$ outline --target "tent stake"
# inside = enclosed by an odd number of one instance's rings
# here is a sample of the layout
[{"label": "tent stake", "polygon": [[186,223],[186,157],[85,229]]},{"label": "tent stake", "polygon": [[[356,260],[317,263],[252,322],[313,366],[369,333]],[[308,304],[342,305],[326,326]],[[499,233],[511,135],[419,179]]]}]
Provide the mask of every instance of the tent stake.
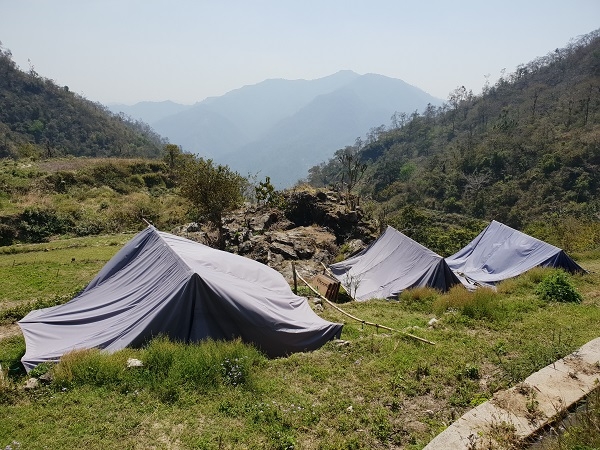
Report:
[{"label": "tent stake", "polygon": [[380,328],[390,331],[398,333],[402,335],[431,345],[435,345],[435,343],[420,337],[385,326],[366,321],[358,318],[344,311],[328,299],[322,295],[309,284],[299,273],[295,272],[298,278],[303,282],[317,295],[328,304],[339,312],[363,324],[363,327],[366,323],[366,325],[375,326],[377,330]]}]

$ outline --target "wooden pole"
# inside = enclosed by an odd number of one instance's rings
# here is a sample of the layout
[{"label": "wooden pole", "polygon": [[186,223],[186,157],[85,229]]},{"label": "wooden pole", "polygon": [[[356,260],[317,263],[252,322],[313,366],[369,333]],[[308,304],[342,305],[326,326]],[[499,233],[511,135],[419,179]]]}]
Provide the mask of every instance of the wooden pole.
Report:
[{"label": "wooden pole", "polygon": [[293,273],[294,290],[294,294],[297,294],[297,275],[295,267],[295,262],[293,261],[291,262]]},{"label": "wooden pole", "polygon": [[331,276],[333,276],[333,274],[329,268],[322,262],[321,263],[322,267],[323,265],[324,271],[324,272]]},{"label": "wooden pole", "polygon": [[382,325],[371,322],[366,321],[350,314],[344,311],[325,297],[323,296],[316,290],[299,274],[295,272],[297,276],[302,281],[317,295],[323,300],[336,310],[346,316],[363,324],[364,325],[368,325],[376,327],[377,331],[380,328],[390,331],[399,333],[405,336],[431,345],[435,345],[435,343],[431,341],[419,337],[411,334]]}]

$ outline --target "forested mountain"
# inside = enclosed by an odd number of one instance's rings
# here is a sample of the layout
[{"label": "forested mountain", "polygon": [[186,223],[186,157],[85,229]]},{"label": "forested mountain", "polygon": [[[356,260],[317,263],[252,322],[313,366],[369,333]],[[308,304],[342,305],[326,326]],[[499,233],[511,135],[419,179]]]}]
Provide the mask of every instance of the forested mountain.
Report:
[{"label": "forested mountain", "polygon": [[49,156],[69,155],[80,156],[112,156],[129,157],[133,156],[154,157],[159,155],[165,142],[147,124],[110,113],[106,107],[88,100],[70,91],[67,86],[62,87],[36,73],[32,66],[27,73],[20,70],[13,61],[10,51],[2,48],[0,43],[0,157]]},{"label": "forested mountain", "polygon": [[332,75],[314,80],[293,80],[273,79],[232,91],[222,96],[209,98],[181,112],[150,123],[159,133],[188,151],[230,166],[244,175],[259,173],[261,178],[268,175],[277,187],[287,187],[306,175],[308,168],[332,155],[335,149],[353,142],[357,136],[388,121],[395,111],[424,110],[428,104],[438,105],[443,102],[402,81],[373,74],[360,75],[350,71],[341,71]]},{"label": "forested mountain", "polygon": [[359,162],[367,165],[360,189],[362,193],[384,203],[383,211],[398,210],[408,205],[489,220],[493,218],[519,228],[535,222],[552,225],[568,216],[598,220],[600,210],[600,30],[596,30],[566,46],[518,67],[514,73],[502,77],[493,85],[486,85],[481,95],[474,95],[462,86],[451,92],[448,101],[439,107],[429,107],[422,113],[396,115],[391,126],[366,140],[366,144],[342,149],[328,162],[311,168],[308,181],[316,187],[347,181],[347,170],[341,164],[340,157],[345,153],[354,154]]}]

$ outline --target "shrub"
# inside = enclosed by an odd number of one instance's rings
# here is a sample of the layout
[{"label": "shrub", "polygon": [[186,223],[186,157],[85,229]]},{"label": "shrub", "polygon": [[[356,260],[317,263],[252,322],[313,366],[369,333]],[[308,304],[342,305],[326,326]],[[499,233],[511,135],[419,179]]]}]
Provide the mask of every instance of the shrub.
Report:
[{"label": "shrub", "polygon": [[164,187],[165,187],[165,182],[162,175],[158,173],[149,173],[141,176],[143,182],[147,188]]},{"label": "shrub", "polygon": [[550,301],[581,303],[582,297],[572,284],[567,274],[563,270],[558,270],[544,277],[535,290],[536,294],[543,300]]},{"label": "shrub", "polygon": [[34,208],[26,208],[20,216],[21,222],[19,226],[20,237],[22,241],[31,242],[43,242],[50,236],[67,232],[72,227],[72,220],[68,217],[60,217],[58,213],[52,209]]},{"label": "shrub", "polygon": [[140,175],[136,174],[131,176],[127,179],[128,184],[137,188],[140,188],[145,187],[145,183],[143,177]]},{"label": "shrub", "polygon": [[12,245],[16,239],[18,235],[18,230],[15,226],[10,224],[0,223],[0,246],[5,246]]},{"label": "shrub", "polygon": [[107,223],[103,222],[101,218],[89,215],[87,215],[80,221],[78,221],[74,227],[73,231],[76,236],[81,236],[98,235],[104,232],[109,231],[109,227]]},{"label": "shrub", "polygon": [[518,292],[529,292],[534,289],[537,284],[541,282],[551,269],[540,267],[535,267],[516,277],[504,280],[497,285],[497,292],[503,294],[510,294]]},{"label": "shrub", "polygon": [[142,219],[146,219],[152,223],[155,223],[159,215],[159,206],[157,201],[155,201],[146,194],[142,193],[135,193],[123,197],[122,204],[113,204],[111,208],[107,211],[107,218],[114,230],[119,230],[143,227],[144,223]]}]

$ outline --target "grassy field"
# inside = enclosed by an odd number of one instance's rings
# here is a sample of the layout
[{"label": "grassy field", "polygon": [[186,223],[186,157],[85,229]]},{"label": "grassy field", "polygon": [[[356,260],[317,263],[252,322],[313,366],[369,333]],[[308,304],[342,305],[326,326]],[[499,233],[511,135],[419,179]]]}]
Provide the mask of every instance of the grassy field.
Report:
[{"label": "grassy field", "polygon": [[[361,318],[423,337],[436,343],[431,345],[353,322],[345,323],[341,342],[330,342],[318,351],[269,360],[252,347],[239,342],[184,345],[157,338],[146,349],[130,349],[110,355],[92,351],[73,354],[51,369],[54,381],[32,390],[23,389],[27,377],[18,363],[26,347],[19,332],[0,340],[0,448],[67,449],[84,446],[88,449],[120,448],[135,449],[226,449],[249,448],[288,449],[419,449],[467,410],[491,397],[495,391],[516,384],[533,372],[598,336],[600,315],[600,257],[580,255],[579,263],[591,273],[568,278],[583,298],[582,303],[565,303],[541,300],[534,290],[553,270],[535,270],[500,285],[497,293],[483,290],[473,295],[460,288],[443,295],[425,288],[404,293],[398,301],[374,301],[341,305],[346,311]],[[86,284],[131,235],[70,239],[36,245],[5,247],[0,252],[0,325],[8,327],[9,310],[67,296]],[[332,321],[345,322],[345,317],[328,306],[319,314]],[[144,361],[144,368],[126,368],[126,362],[131,356]],[[427,325],[433,317],[439,320],[433,328]],[[37,376],[49,368],[41,367],[33,374]]]},{"label": "grassy field", "polygon": [[99,270],[133,235],[128,233],[119,235],[85,238],[77,238],[58,240],[43,244],[29,244],[0,247],[0,274],[2,278],[0,285],[0,310],[22,302],[33,301],[72,292],[85,286]]}]

